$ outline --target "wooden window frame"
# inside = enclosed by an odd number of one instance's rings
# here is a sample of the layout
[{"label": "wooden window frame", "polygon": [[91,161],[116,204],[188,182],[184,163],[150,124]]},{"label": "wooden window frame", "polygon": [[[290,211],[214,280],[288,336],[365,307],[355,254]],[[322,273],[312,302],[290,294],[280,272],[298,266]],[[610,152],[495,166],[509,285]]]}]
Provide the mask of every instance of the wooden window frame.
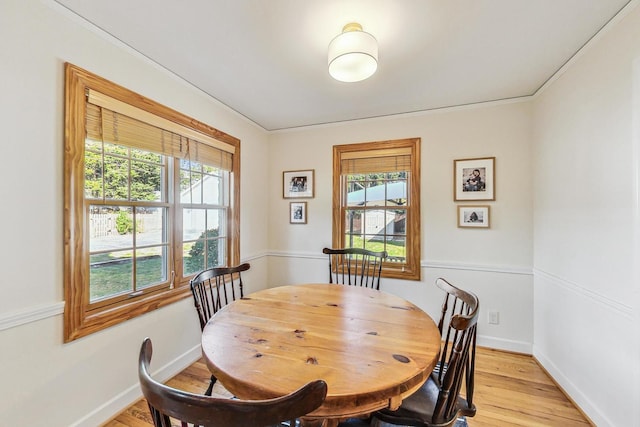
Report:
[{"label": "wooden window frame", "polygon": [[[98,92],[149,114],[150,119],[155,118],[171,126],[175,125],[190,135],[203,135],[204,142],[213,146],[217,144],[227,144],[233,151],[231,170],[229,176],[232,191],[229,195],[229,212],[227,216],[228,243],[226,257],[231,266],[240,262],[240,140],[225,133],[69,63],[65,63],[65,145],[64,168],[64,279],[65,308],[64,313],[64,341],[68,342],[117,324],[180,300],[190,297],[189,278],[176,274],[176,280],[171,286],[139,295],[109,306],[90,309],[89,298],[89,283],[88,240],[86,236],[86,216],[84,186],[84,155],[86,131],[85,124],[87,111],[86,100],[90,91]],[[181,235],[182,227],[181,223],[169,221],[171,251],[182,251]],[[169,209],[177,210],[181,203],[176,199]],[[181,273],[181,266],[174,266],[173,270],[177,268]]]},{"label": "wooden window frame", "polygon": [[380,156],[393,156],[397,153],[409,153],[410,159],[409,190],[408,194],[409,206],[407,210],[406,229],[406,262],[402,264],[391,262],[383,262],[382,277],[412,280],[420,280],[421,276],[421,246],[420,181],[420,138],[409,138],[405,139],[338,145],[333,146],[333,183],[332,244],[334,248],[343,248],[346,225],[344,221],[346,207],[346,195],[343,189],[343,184],[341,168],[342,161],[346,158],[374,158]]}]

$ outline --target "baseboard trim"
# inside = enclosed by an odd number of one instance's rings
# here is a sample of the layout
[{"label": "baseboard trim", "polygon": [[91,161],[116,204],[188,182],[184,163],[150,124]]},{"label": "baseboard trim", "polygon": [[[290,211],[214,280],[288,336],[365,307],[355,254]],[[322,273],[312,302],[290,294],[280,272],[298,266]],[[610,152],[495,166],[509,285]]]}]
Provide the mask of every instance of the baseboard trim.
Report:
[{"label": "baseboard trim", "polygon": [[532,355],[532,343],[529,342],[510,340],[478,334],[477,339],[477,345],[488,348],[521,354]]},{"label": "baseboard trim", "polygon": [[[548,359],[534,349],[533,356],[534,360],[551,380],[565,396],[577,409],[593,427],[600,426],[608,426],[613,427],[613,425],[590,401],[581,391],[579,388],[575,387],[571,381]],[[584,411],[583,406],[590,408],[590,412],[598,415],[597,423]],[[569,384],[568,390],[559,383],[558,378],[562,378],[565,384]],[[572,396],[579,396],[583,404],[579,404]]]},{"label": "baseboard trim", "polygon": [[[124,410],[142,398],[142,393],[138,383],[135,383],[81,419],[70,425],[70,427],[97,426],[103,425],[118,415]],[[197,345],[152,373],[152,376],[159,381],[164,382],[173,377],[197,361],[202,355],[200,345]]]}]

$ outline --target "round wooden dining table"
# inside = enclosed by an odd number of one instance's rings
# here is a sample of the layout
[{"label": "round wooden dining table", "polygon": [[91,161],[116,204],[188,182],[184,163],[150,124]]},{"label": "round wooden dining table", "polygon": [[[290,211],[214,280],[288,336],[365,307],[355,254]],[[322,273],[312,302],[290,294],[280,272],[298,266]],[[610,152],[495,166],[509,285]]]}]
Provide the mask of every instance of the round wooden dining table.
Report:
[{"label": "round wooden dining table", "polygon": [[203,355],[210,370],[230,392],[242,399],[266,399],[288,394],[312,380],[322,379],[329,385],[326,399],[320,407],[300,420],[304,426],[336,426],[341,419],[362,416],[383,408],[396,409],[405,398],[415,392],[426,380],[436,364],[440,349],[440,334],[432,318],[417,306],[399,297],[368,288],[331,284],[306,284],[277,287],[255,292],[222,308],[209,321],[201,334]]}]

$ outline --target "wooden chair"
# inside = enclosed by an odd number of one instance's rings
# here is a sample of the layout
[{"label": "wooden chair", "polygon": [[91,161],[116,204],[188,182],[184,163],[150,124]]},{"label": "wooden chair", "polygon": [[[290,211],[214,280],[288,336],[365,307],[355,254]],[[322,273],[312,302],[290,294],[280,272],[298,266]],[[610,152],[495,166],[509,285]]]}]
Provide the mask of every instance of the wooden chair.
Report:
[{"label": "wooden chair", "polygon": [[[233,301],[244,297],[241,273],[248,270],[251,264],[245,263],[240,265],[232,267],[218,267],[207,269],[199,273],[191,279],[190,284],[195,306],[199,319],[201,330],[203,329],[210,318],[222,307]],[[207,389],[205,395],[210,396],[217,379],[213,374]]]},{"label": "wooden chair", "polygon": [[148,403],[155,427],[172,427],[170,416],[180,421],[183,427],[187,427],[189,422],[195,427],[227,427],[250,426],[261,427],[279,424],[283,421],[293,420],[318,408],[324,401],[327,391],[327,384],[321,380],[312,381],[288,395],[271,399],[250,401],[244,400],[218,398],[194,394],[172,388],[154,380],[150,375],[149,369],[152,353],[152,344],[150,338],[145,338],[140,349],[138,374],[142,392]]},{"label": "wooden chair", "polygon": [[[479,302],[477,296],[456,287],[440,277],[436,282],[437,286],[446,293],[438,326],[441,332],[443,343],[440,358],[434,371],[425,383],[417,392],[405,399],[397,411],[383,410],[373,413],[374,418],[389,424],[406,426],[445,427],[454,425],[459,415],[473,417],[477,411],[473,401],[476,335]],[[460,394],[463,381],[465,386],[464,395]]]},{"label": "wooden chair", "polygon": [[329,282],[334,283],[372,288],[379,290],[382,263],[387,256],[387,251],[377,252],[359,248],[346,248],[338,249],[324,248],[323,253],[329,255]]}]

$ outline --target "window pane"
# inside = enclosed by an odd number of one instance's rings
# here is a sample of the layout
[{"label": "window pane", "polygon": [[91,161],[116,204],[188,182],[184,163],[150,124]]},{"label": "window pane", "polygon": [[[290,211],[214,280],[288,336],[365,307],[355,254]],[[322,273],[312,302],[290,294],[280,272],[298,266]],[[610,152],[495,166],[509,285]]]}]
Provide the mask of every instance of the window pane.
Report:
[{"label": "window pane", "polygon": [[365,176],[361,175],[349,175],[347,179],[347,206],[393,206],[406,205],[407,201],[407,187],[406,180],[399,179],[401,175],[407,175],[403,172],[371,174]]},{"label": "window pane", "polygon": [[346,210],[345,215],[345,230],[347,234],[351,233],[356,234],[361,234],[362,226],[362,220],[363,210]]},{"label": "window pane", "polygon": [[119,157],[109,156],[105,155],[104,161],[105,191],[105,199],[111,199],[128,200],[129,196],[128,189],[128,172],[129,162],[125,159]]},{"label": "window pane", "polygon": [[183,275],[186,276],[200,272],[204,269],[204,258],[205,254],[203,249],[204,245],[204,240],[199,240],[195,242],[184,243],[183,248]]},{"label": "window pane", "polygon": [[364,206],[375,209],[358,210],[350,209],[345,210],[345,247],[357,247],[375,251],[381,251],[386,250],[393,261],[405,263],[406,257],[406,209],[388,209],[397,206],[407,206],[407,172],[385,172],[365,174],[347,175],[345,182],[347,193],[347,207]]},{"label": "window pane", "polygon": [[365,187],[363,192],[364,200],[364,204],[367,206],[384,206],[387,195],[386,181],[384,179],[387,174],[369,174],[367,177],[367,181],[363,182]]},{"label": "window pane", "polygon": [[404,236],[406,233],[406,210],[386,210],[386,234],[393,235],[397,235]]},{"label": "window pane", "polygon": [[213,175],[205,175],[203,179],[203,203],[210,204],[222,204],[222,193],[221,182],[221,178]]},{"label": "window pane", "polygon": [[226,210],[222,209],[207,209],[207,230],[217,230],[217,236],[226,237],[226,219],[225,221]]},{"label": "window pane", "polygon": [[[114,200],[131,200],[162,201],[166,199],[166,194],[164,178],[166,173],[166,169],[163,156],[157,154],[135,149],[130,150],[125,147],[111,144],[104,144],[106,153],[104,157],[97,151],[85,151],[85,193],[87,197],[96,198],[104,198]],[[131,161],[130,154],[137,160]]]},{"label": "window pane", "polygon": [[136,238],[137,246],[157,245],[168,241],[166,220],[167,208],[136,207]]},{"label": "window pane", "polygon": [[102,152],[102,143],[101,141],[97,141],[87,138],[85,141],[85,150],[88,151],[94,151],[99,153]]},{"label": "window pane", "polygon": [[90,303],[100,299],[133,291],[131,251],[115,251],[90,256]]},{"label": "window pane", "polygon": [[206,227],[205,218],[205,209],[183,209],[183,240],[187,241],[205,237],[203,235]]},{"label": "window pane", "polygon": [[103,172],[102,155],[98,153],[90,151],[85,151],[85,197],[97,199],[102,199],[103,195]]},{"label": "window pane", "polygon": [[167,247],[161,246],[159,247],[146,248],[136,251],[136,289],[142,289],[152,285],[158,284],[167,281]]},{"label": "window pane", "polygon": [[101,206],[91,205],[89,217],[90,221],[90,251],[94,252],[119,249],[132,248],[133,244],[133,220],[131,207],[121,206]]},{"label": "window pane", "polygon": [[131,151],[131,155],[132,159],[141,160],[148,162],[157,164],[161,164],[163,160],[163,156],[159,154],[146,151],[138,149],[132,148]]},{"label": "window pane", "polygon": [[366,182],[355,178],[364,178],[364,175],[349,175],[347,179],[347,206],[365,206],[365,192]]},{"label": "window pane", "polygon": [[198,204],[202,203],[202,174],[197,172],[191,172],[190,185],[188,189],[191,194],[191,199],[190,203]]},{"label": "window pane", "polygon": [[180,203],[191,203],[190,179],[190,175],[189,171],[186,171],[182,169],[180,171]]},{"label": "window pane", "polygon": [[386,194],[385,198],[387,206],[403,206],[407,204],[407,182],[404,180],[394,180],[386,182]]},{"label": "window pane", "polygon": [[369,250],[376,251],[380,251],[384,250],[384,244],[385,240],[384,236],[374,235],[364,235],[364,248]]},{"label": "window pane", "polygon": [[385,210],[368,210],[364,212],[364,233],[368,235],[384,233],[385,227]]},{"label": "window pane", "polygon": [[203,164],[202,167],[203,172],[207,174],[214,175],[220,175],[222,172],[222,170],[216,167]]},{"label": "window pane", "polygon": [[111,154],[120,156],[124,157],[128,157],[129,155],[129,149],[126,147],[119,145],[108,143],[104,143],[104,152],[107,154]]},{"label": "window pane", "polygon": [[348,248],[363,248],[364,246],[364,240],[362,236],[358,234],[346,234],[345,237],[345,241],[344,246]]},{"label": "window pane", "polygon": [[225,239],[217,239],[207,240],[207,268],[225,265],[226,261],[225,252]]},{"label": "window pane", "polygon": [[164,168],[160,165],[138,161],[132,161],[131,166],[131,200],[158,201],[162,201],[162,176]]},{"label": "window pane", "polygon": [[225,259],[224,247],[220,248],[219,232],[217,228],[208,229],[205,235],[195,243],[192,249],[193,254],[199,256],[202,252],[206,258],[206,262],[207,268],[222,265],[224,264],[220,261]]},{"label": "window pane", "polygon": [[387,241],[385,250],[388,252],[388,256],[387,261],[392,262],[406,263],[406,238],[402,237],[394,237],[396,238],[391,238]]},{"label": "window pane", "polygon": [[198,172],[191,172],[187,170],[180,170],[181,179],[180,183],[181,192],[180,199],[181,203],[192,204],[190,203],[197,204],[202,203],[202,175]]}]

